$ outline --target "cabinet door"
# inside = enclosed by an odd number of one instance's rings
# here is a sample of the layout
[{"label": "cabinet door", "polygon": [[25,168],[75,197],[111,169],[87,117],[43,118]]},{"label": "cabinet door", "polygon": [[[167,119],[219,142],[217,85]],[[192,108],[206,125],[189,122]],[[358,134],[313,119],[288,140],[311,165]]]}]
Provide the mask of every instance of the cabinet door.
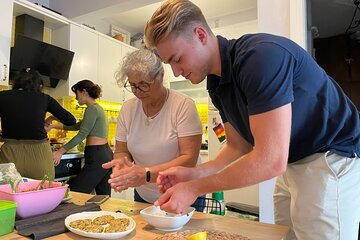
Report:
[{"label": "cabinet door", "polygon": [[317,62],[327,73],[329,75],[337,81],[340,82],[349,81],[350,79],[349,71],[350,69],[349,61],[346,60],[351,58],[348,51],[348,45],[346,37],[342,36],[337,36],[333,37],[323,38],[314,39],[315,57]]},{"label": "cabinet door", "polygon": [[360,40],[351,39],[350,42],[351,61],[351,81],[356,82],[359,84],[360,82]]},{"label": "cabinet door", "polygon": [[163,85],[168,88],[170,88],[170,81],[174,78],[175,78],[172,71],[170,64],[164,64],[163,62],[164,72],[164,76]]},{"label": "cabinet door", "polygon": [[2,0],[1,2],[0,15],[0,20],[1,24],[0,31],[0,85],[4,85],[6,86],[8,85],[9,75],[9,66],[11,38],[12,21],[13,7],[13,0]]},{"label": "cabinet door", "polygon": [[98,78],[98,83],[102,88],[102,96],[101,100],[119,103],[123,102],[122,101],[122,89],[118,85],[114,77],[114,74],[118,68],[121,60],[121,55],[122,45],[118,43],[111,39],[105,37],[99,36],[99,61],[98,68],[99,66],[98,73],[99,73]]},{"label": "cabinet door", "polygon": [[170,88],[180,92],[190,97],[195,100],[196,103],[208,103],[208,93],[206,89],[206,80],[203,80],[201,83],[197,84],[192,84],[189,80],[182,78],[183,79],[179,78],[170,82]]},{"label": "cabinet door", "polygon": [[[121,62],[125,56],[129,53],[137,49],[130,46],[124,45],[122,45],[122,55]],[[123,102],[135,96],[134,95],[134,94],[128,91],[124,88],[122,88],[123,100],[122,98]]]},{"label": "cabinet door", "polygon": [[[87,79],[93,81],[94,83],[98,83],[98,34],[78,25],[70,24],[70,50],[74,52],[74,56],[68,80],[69,88],[76,83],[81,80]],[[74,96],[71,90],[69,90],[69,95]]]}]

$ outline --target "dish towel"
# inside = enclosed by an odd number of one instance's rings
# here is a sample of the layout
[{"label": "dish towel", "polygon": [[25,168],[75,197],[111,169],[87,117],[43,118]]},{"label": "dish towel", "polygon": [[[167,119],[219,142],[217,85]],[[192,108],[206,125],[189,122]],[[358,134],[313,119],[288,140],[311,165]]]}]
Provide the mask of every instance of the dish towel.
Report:
[{"label": "dish towel", "polygon": [[87,211],[97,211],[101,210],[99,206],[94,203],[82,205],[78,205],[71,203],[63,203],[49,213],[37,216],[24,219],[16,220],[15,224],[15,228],[21,236],[31,237],[36,240],[64,233],[69,231],[65,225],[65,218],[70,215],[76,213]]}]

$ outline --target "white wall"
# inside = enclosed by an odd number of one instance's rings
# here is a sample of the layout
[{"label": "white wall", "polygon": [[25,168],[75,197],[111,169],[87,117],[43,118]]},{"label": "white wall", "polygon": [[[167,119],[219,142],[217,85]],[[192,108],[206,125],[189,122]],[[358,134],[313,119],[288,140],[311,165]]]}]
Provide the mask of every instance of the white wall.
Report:
[{"label": "white wall", "polygon": [[256,21],[257,17],[257,8],[255,7],[251,8],[238,12],[217,18],[207,19],[207,21],[211,29],[227,27],[227,26],[239,24],[252,21]]},{"label": "white wall", "polygon": [[213,33],[216,35],[220,35],[225,37],[229,39],[233,39],[238,38],[243,35],[245,34],[258,32],[258,23],[256,19],[254,19],[250,21],[242,22],[230,25],[224,27],[212,28]]}]

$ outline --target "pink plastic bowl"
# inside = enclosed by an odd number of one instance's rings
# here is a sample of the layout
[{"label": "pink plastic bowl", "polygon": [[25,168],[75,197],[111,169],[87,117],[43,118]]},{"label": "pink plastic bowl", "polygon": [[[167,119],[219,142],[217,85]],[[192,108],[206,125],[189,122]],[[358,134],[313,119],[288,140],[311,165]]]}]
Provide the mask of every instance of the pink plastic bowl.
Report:
[{"label": "pink plastic bowl", "polygon": [[19,218],[25,218],[38,215],[44,214],[49,212],[56,208],[61,202],[67,189],[68,185],[62,186],[62,183],[58,182],[52,182],[52,188],[47,188],[48,184],[48,180],[44,184],[45,189],[33,191],[28,191],[28,190],[37,188],[40,182],[41,181],[28,181],[30,182],[20,183],[18,189],[19,189],[17,193],[12,193],[10,184],[0,185],[0,199],[5,200],[13,201],[17,203],[16,214]]}]

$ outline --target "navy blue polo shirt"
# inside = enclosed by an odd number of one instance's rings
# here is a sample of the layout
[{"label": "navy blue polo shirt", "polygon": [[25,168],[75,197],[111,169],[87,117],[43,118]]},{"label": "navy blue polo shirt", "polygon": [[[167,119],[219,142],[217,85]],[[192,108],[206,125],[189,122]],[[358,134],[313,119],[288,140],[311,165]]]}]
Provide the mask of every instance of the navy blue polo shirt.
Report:
[{"label": "navy blue polo shirt", "polygon": [[329,150],[343,156],[350,157],[356,154],[360,157],[360,130],[359,111],[334,80],[325,73],[306,51],[289,39],[268,34],[249,34],[237,39],[228,40],[218,35],[221,60],[221,76],[209,75],[207,79],[207,85],[208,91],[214,105],[220,112],[223,122],[229,122],[244,139],[254,146],[254,141],[249,124],[249,116],[266,112],[290,103],[292,107],[292,122],[289,155],[289,163],[294,162],[312,154]]}]

